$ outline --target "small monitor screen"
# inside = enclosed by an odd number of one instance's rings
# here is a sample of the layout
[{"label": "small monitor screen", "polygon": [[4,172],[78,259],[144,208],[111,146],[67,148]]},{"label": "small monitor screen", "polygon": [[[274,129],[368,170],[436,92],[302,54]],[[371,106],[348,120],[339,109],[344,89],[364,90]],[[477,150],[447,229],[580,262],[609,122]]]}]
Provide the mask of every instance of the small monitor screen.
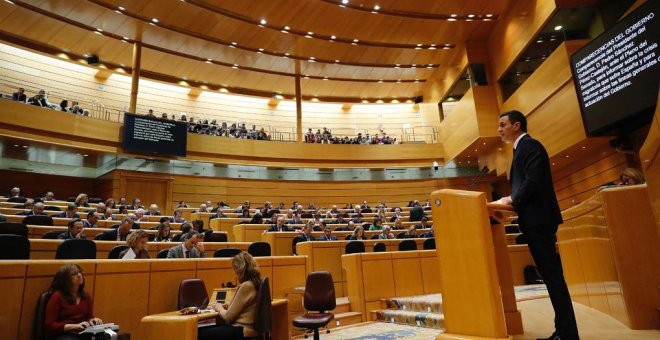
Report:
[{"label": "small monitor screen", "polygon": [[123,147],[126,151],[139,153],[154,154],[162,156],[186,156],[187,142],[187,123],[167,120],[128,113],[124,113],[124,118],[123,141]]},{"label": "small monitor screen", "polygon": [[612,135],[631,131],[650,121],[657,101],[660,69],[660,1],[648,1],[622,19],[615,25],[590,42],[571,56],[572,71],[586,132],[590,135]]}]

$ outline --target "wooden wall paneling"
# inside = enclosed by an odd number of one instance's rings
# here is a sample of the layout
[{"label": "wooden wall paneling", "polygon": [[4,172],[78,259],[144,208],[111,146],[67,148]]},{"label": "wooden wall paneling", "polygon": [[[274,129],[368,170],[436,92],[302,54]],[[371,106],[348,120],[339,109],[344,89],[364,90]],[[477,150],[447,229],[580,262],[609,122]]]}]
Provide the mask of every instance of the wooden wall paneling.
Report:
[{"label": "wooden wall paneling", "polygon": [[19,339],[19,329],[24,290],[26,278],[27,264],[23,261],[13,263],[9,261],[3,261],[7,263],[0,272],[0,300],[3,301],[3,311],[0,320],[0,337],[6,339]]},{"label": "wooden wall paneling", "polygon": [[456,52],[451,55],[449,65],[453,65],[451,67],[443,68],[442,67],[435,70],[430,77],[428,77],[423,87],[423,92],[424,102],[433,103],[434,105],[444,98],[447,93],[458,80],[465,70],[468,65],[468,57],[466,49],[464,45],[460,44],[455,47]]},{"label": "wooden wall paneling", "polygon": [[532,1],[516,1],[512,3],[507,13],[500,17],[488,41],[491,53],[491,63],[492,71],[498,81],[501,77],[533,39],[543,26],[550,18],[556,9],[555,1],[551,0],[534,0]]},{"label": "wooden wall paneling", "polygon": [[144,315],[160,313],[177,310],[178,294],[173,294],[175,287],[179,287],[180,282],[185,279],[192,279],[197,277],[196,272],[196,261],[191,261],[187,259],[171,259],[167,261],[151,261],[151,271],[147,280],[149,283],[148,293],[149,309]]},{"label": "wooden wall paneling", "polygon": [[441,122],[439,129],[441,143],[443,144],[445,160],[449,161],[458,155],[478,137],[479,133],[478,123],[476,119],[476,109],[474,101],[474,89],[469,89],[454,108],[451,115]]},{"label": "wooden wall paneling", "polygon": [[392,254],[392,267],[394,274],[395,297],[403,297],[421,295],[425,294],[421,266],[418,252],[397,252]]},{"label": "wooden wall paneling", "polygon": [[499,137],[499,134],[497,130],[497,123],[499,119],[499,114],[500,114],[495,94],[495,87],[491,85],[492,86],[477,86],[473,88],[473,96],[479,137]]},{"label": "wooden wall paneling", "polygon": [[659,101],[656,105],[656,111],[646,139],[640,150],[639,154],[641,161],[643,171],[647,182],[648,190],[658,230],[658,235],[660,235],[660,95]]},{"label": "wooden wall paneling", "polygon": [[80,193],[86,193],[92,197],[94,193],[93,187],[94,179],[33,173],[5,170],[0,170],[0,192],[6,195],[8,195],[11,188],[18,186],[21,190],[24,197],[43,197],[47,191],[53,191],[58,199],[64,200],[68,197],[72,196],[76,196]]},{"label": "wooden wall paneling", "polygon": [[121,196],[126,197],[129,204],[135,196],[141,198],[141,204],[148,208],[149,204],[154,203],[158,205],[159,209],[165,214],[173,211],[172,198],[172,189],[173,177],[167,174],[147,173],[142,174],[134,172],[128,172],[122,171],[120,174],[120,188]]},{"label": "wooden wall paneling", "polygon": [[308,272],[306,259],[301,257],[282,257],[275,260],[273,260],[271,282],[273,289],[272,295],[274,299],[281,298],[285,298],[287,293],[293,290],[294,287],[305,286],[306,274]]}]

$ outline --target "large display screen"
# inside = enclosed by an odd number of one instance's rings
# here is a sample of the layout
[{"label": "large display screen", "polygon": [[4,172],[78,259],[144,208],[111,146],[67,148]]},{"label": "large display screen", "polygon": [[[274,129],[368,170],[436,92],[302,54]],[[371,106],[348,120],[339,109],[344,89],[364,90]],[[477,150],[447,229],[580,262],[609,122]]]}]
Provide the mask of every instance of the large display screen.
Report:
[{"label": "large display screen", "polygon": [[187,124],[184,122],[173,121],[133,114],[125,112],[124,117],[123,142],[123,147],[126,151],[139,153],[156,154],[162,156],[186,156],[187,142]]},{"label": "large display screen", "polygon": [[571,56],[571,65],[585,128],[588,135],[614,135],[630,132],[651,120],[658,97],[660,52],[658,44],[660,37],[660,1],[650,1],[638,8]]}]

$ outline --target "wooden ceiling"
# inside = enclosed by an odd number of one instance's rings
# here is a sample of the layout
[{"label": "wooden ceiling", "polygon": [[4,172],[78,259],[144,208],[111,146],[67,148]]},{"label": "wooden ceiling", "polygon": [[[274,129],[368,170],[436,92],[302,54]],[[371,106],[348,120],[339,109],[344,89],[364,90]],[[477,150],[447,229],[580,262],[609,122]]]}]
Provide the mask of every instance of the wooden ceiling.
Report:
[{"label": "wooden ceiling", "polygon": [[149,75],[162,75],[172,81],[185,80],[189,83],[257,91],[262,94],[294,95],[295,91],[294,76],[299,62],[302,78],[302,92],[306,97],[335,98],[339,100],[370,98],[411,98],[421,94],[424,81],[440,69],[453,66],[449,62],[467,41],[487,41],[498,17],[506,11],[511,0],[454,0],[448,1],[408,0],[352,0],[340,6],[342,0],[222,0],[140,0],[8,0],[0,2],[0,32],[4,37],[31,47],[40,46],[79,56],[93,53],[109,66],[131,68],[132,41],[143,41],[142,68]]}]

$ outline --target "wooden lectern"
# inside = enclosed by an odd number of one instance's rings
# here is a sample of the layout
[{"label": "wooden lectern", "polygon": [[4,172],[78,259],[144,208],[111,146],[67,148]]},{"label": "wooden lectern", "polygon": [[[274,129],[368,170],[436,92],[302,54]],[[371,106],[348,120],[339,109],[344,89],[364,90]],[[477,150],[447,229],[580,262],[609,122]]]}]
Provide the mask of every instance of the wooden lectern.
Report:
[{"label": "wooden lectern", "polygon": [[485,193],[445,189],[431,193],[431,201],[437,252],[440,272],[446,333],[438,335],[435,339],[480,339],[511,339],[510,334],[523,334],[521,315],[517,308],[513,287],[513,282],[503,226],[499,224],[491,226],[489,216],[496,210],[512,210],[508,206],[488,204]]}]

